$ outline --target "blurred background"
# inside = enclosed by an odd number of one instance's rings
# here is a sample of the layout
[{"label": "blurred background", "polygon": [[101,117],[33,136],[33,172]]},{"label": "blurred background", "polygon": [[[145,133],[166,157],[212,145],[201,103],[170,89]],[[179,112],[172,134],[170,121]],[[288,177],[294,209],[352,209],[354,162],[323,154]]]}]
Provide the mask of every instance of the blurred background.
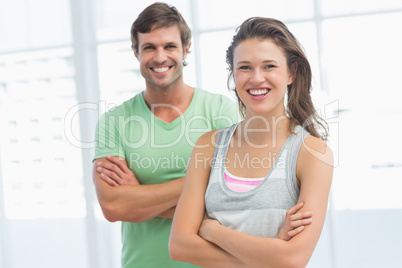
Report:
[{"label": "blurred background", "polygon": [[[153,1],[137,0],[0,0],[0,268],[38,267],[43,268],[103,268],[120,267],[120,223],[108,223],[101,213],[92,184],[92,159],[94,151],[94,133],[96,122],[102,113],[144,89],[144,82],[139,72],[139,67],[130,47],[130,27],[140,12]],[[308,267],[341,268],[402,267],[402,156],[401,126],[402,118],[402,33],[402,1],[398,0],[260,0],[172,0],[167,2],[177,7],[193,31],[192,47],[185,73],[185,80],[188,84],[233,97],[227,90],[225,52],[237,27],[247,18],[253,16],[273,17],[284,21],[303,45],[314,71],[313,96],[318,110],[328,122],[331,130],[330,145],[335,154],[335,170],[326,223],[321,238]]]}]

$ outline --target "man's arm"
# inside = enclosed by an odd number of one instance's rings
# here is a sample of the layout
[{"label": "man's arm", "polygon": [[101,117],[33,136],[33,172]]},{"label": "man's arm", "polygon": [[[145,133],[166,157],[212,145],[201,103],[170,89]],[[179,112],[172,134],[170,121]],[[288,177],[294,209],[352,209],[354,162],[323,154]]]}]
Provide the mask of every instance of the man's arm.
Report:
[{"label": "man's arm", "polygon": [[[113,186],[108,183],[101,177],[101,173],[106,174],[107,170],[103,167],[112,163],[106,158],[99,158],[94,161],[93,168],[93,179],[99,203],[106,219],[113,222],[116,221],[141,222],[157,217],[164,217],[168,218],[173,217],[175,207],[181,193],[184,182],[184,178],[180,178],[175,180],[160,184],[150,185],[140,185],[136,179],[132,180],[130,184]],[[119,175],[118,169],[123,170],[125,169],[118,167],[114,173]],[[125,161],[121,161],[120,165],[124,165],[128,169]],[[101,166],[100,170],[98,171],[99,166]]]}]

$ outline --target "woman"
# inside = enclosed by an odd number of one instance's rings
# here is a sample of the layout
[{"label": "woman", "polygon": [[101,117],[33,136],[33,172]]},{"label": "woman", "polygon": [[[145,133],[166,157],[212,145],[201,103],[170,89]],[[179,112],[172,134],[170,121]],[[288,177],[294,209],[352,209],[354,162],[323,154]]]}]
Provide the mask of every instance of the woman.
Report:
[{"label": "woman", "polygon": [[[243,120],[229,128],[208,132],[199,139],[193,151],[186,175],[185,185],[175,212],[170,238],[170,254],[173,259],[206,267],[305,267],[314,251],[324,224],[333,170],[333,155],[325,141],[327,134],[325,123],[316,113],[310,95],[312,76],[310,66],[298,42],[281,21],[268,18],[250,18],[239,27],[227,52],[226,58],[230,73],[229,79],[233,78]],[[305,227],[303,231],[287,241],[276,238],[280,229],[284,225],[289,208],[301,203],[305,204],[299,211],[311,211],[315,220]],[[209,219],[203,220],[205,211]],[[285,96],[287,92],[287,104],[285,108]]]}]

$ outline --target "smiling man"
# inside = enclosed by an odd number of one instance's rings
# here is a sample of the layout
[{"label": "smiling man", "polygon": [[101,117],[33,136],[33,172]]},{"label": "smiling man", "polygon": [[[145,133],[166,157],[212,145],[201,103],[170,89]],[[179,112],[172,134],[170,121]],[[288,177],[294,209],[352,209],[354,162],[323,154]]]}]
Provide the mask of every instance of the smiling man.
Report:
[{"label": "smiling man", "polygon": [[132,49],[140,64],[141,73],[145,80],[145,90],[114,109],[107,112],[99,119],[96,132],[96,149],[94,159],[93,179],[99,203],[106,219],[110,221],[122,221],[122,267],[128,268],[135,267],[192,267],[193,265],[171,260],[168,249],[168,240],[174,211],[183,187],[185,173],[191,152],[198,138],[207,131],[229,126],[238,121],[238,114],[235,104],[224,96],[210,93],[185,84],[183,77],[183,69],[186,64],[185,60],[190,50],[191,31],[177,9],[164,3],[154,3],[145,9],[134,22],[131,29]]}]

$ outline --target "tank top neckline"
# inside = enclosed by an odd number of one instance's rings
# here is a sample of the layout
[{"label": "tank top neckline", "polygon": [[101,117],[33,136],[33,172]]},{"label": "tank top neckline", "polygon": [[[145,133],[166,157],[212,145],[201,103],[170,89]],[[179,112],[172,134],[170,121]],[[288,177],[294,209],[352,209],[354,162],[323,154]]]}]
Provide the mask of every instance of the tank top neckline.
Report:
[{"label": "tank top neckline", "polygon": [[[292,134],[293,133],[289,134],[285,142],[282,146],[280,151],[276,159],[275,160],[274,164],[269,171],[265,177],[264,175],[262,182],[251,190],[243,192],[239,192],[231,190],[227,185],[225,179],[225,173],[226,167],[221,169],[221,179],[223,179],[223,188],[228,192],[235,194],[245,194],[243,195],[249,194],[256,191],[269,181],[270,176],[276,168],[277,163],[278,159],[280,159],[283,153],[283,152],[287,146],[286,146],[290,141]],[[240,123],[241,122],[234,124],[228,132],[227,135],[229,136],[226,143],[224,148],[222,148],[223,152],[221,156],[224,158],[226,158],[230,142],[235,131]],[[295,132],[297,132],[297,127],[296,125]]]}]

